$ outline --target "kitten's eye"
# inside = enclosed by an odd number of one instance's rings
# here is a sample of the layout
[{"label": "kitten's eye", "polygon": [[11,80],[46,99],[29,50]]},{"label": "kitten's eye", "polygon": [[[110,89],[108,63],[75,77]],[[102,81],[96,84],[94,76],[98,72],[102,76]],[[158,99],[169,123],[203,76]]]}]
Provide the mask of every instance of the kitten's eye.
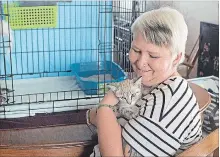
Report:
[{"label": "kitten's eye", "polygon": [[121,97],[121,99],[126,100],[126,98],[125,97]]}]

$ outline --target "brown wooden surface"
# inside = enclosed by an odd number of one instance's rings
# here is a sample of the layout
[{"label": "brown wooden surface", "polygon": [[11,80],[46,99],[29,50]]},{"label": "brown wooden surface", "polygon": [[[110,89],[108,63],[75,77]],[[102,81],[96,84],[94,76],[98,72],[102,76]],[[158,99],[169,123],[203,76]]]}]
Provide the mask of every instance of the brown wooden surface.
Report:
[{"label": "brown wooden surface", "polygon": [[219,129],[216,129],[216,130],[209,134],[208,136],[203,139],[198,143],[194,145],[193,146],[182,153],[178,155],[178,157],[182,156],[186,157],[184,156],[197,157],[205,157],[209,155],[215,151],[217,148],[218,150],[219,144]]},{"label": "brown wooden surface", "polygon": [[213,156],[214,157],[219,157],[219,147],[214,151]]},{"label": "brown wooden surface", "polygon": [[64,126],[48,127],[31,129],[15,130],[0,131],[0,148],[4,146],[5,147],[9,146],[11,147],[20,146],[18,147],[29,146],[53,144],[58,144],[73,143],[80,142],[93,141],[95,136],[96,132],[95,128],[91,126],[89,127],[86,125],[80,124],[82,125],[72,125]]},{"label": "brown wooden surface", "polygon": [[0,131],[3,130],[11,130],[30,129],[44,127],[46,127],[51,126],[49,127],[57,126],[61,126],[77,124],[86,124],[86,111],[88,110],[84,109],[86,110],[80,110],[76,111],[76,110],[71,111],[67,111],[51,113],[39,113],[34,116],[28,117],[15,118],[5,119],[0,119]]},{"label": "brown wooden surface", "polygon": [[80,125],[59,126],[53,127],[48,127],[31,129],[13,130],[8,130],[0,131],[0,157],[8,157],[13,156],[19,157],[34,156],[38,157],[43,156],[52,156],[63,157],[67,156],[82,157],[86,157],[90,155],[95,144],[97,144],[97,139],[93,138],[95,131],[92,127],[88,128],[88,125],[82,124]]},{"label": "brown wooden surface", "polygon": [[199,105],[201,113],[204,112],[204,111],[208,106],[211,102],[211,97],[207,91],[203,88],[193,83],[189,83],[190,86],[192,90],[195,95]]},{"label": "brown wooden surface", "polygon": [[81,145],[82,146],[71,146],[65,147],[65,146],[54,148],[43,148],[45,147],[39,148],[23,148],[25,149],[19,148],[12,148],[0,149],[0,156],[3,157],[42,157],[71,157],[89,157],[89,156],[92,152],[93,146],[95,145],[89,145],[85,146]]}]

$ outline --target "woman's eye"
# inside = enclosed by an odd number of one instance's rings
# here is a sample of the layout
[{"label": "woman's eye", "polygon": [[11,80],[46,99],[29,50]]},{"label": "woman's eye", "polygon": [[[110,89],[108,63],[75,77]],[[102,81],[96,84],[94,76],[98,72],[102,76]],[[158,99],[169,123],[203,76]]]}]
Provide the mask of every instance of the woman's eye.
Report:
[{"label": "woman's eye", "polygon": [[142,53],[140,52],[142,51],[136,50],[132,48],[134,52],[138,53]]},{"label": "woman's eye", "polygon": [[155,56],[154,56],[150,55],[151,58],[160,58]]}]

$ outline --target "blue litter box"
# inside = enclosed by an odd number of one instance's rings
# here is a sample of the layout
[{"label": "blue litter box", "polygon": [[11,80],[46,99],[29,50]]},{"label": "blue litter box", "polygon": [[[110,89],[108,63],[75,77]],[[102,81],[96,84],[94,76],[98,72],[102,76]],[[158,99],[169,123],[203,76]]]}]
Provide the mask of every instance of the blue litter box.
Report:
[{"label": "blue litter box", "polygon": [[76,80],[79,86],[84,92],[84,93],[89,95],[104,94],[104,86],[106,90],[106,83],[115,82],[119,82],[125,80],[127,77],[125,73],[121,67],[115,63],[110,61],[105,61],[107,62],[93,62],[79,63],[71,64],[71,69],[73,74],[76,78]]}]

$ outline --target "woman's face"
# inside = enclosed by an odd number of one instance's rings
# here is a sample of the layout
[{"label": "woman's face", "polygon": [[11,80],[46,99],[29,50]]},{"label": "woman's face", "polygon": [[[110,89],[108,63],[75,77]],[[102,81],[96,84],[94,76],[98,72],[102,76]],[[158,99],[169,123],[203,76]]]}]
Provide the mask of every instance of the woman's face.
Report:
[{"label": "woman's face", "polygon": [[142,76],[142,83],[146,86],[150,86],[155,85],[164,81],[175,73],[176,73],[176,69],[174,65],[175,63],[172,58],[172,55],[168,48],[164,47],[160,47],[145,41],[145,40],[141,34],[138,34],[134,39],[132,42],[131,47],[129,54],[129,58],[131,63],[134,70],[137,74],[138,76]]}]

